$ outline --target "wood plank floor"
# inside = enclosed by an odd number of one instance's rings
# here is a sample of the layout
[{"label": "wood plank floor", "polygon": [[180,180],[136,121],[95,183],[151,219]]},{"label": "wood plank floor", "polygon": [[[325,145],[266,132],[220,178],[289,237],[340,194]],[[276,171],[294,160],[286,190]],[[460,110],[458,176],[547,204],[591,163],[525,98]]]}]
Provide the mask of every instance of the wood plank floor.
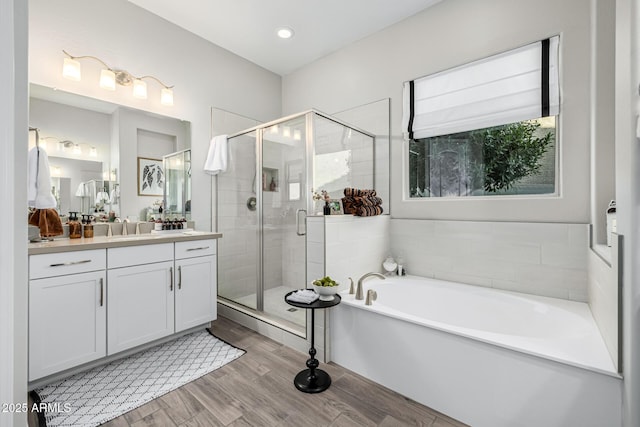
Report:
[{"label": "wood plank floor", "polygon": [[225,426],[236,427],[253,426],[266,427],[270,426],[313,427],[319,426],[352,427],[370,426],[389,427],[418,426],[423,427],[459,427],[465,425],[417,403],[335,364],[321,364],[322,369],[326,370],[332,378],[332,385],[327,391],[317,394],[300,393],[293,385],[293,377],[304,367],[308,356],[279,344],[225,318],[220,318],[213,323],[213,330],[216,336],[248,352],[244,355],[221,368],[103,425],[109,427],[148,427],[197,426],[206,427]]}]

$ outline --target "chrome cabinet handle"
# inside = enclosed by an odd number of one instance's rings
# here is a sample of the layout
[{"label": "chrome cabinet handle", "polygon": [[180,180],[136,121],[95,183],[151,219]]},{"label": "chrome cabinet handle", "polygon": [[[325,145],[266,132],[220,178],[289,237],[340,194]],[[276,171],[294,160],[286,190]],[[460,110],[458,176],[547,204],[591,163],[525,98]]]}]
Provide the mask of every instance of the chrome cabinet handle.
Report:
[{"label": "chrome cabinet handle", "polygon": [[173,267],[170,267],[169,272],[170,270],[170,291],[173,291],[173,280],[174,282],[173,275]]},{"label": "chrome cabinet handle", "polygon": [[181,266],[178,266],[178,289],[181,289],[181,281],[182,283],[181,274]]},{"label": "chrome cabinet handle", "polygon": [[91,261],[89,258],[88,260],[74,261],[65,262],[61,263],[50,264],[50,268],[51,267],[67,266],[74,265],[88,263],[92,262]]},{"label": "chrome cabinet handle", "polygon": [[306,229],[305,232],[300,232],[300,222],[299,218],[300,218],[299,214],[302,212],[304,212],[305,216],[305,221],[306,219],[306,215],[307,211],[304,209],[297,209],[296,212],[296,233],[298,236],[302,236],[306,235]]},{"label": "chrome cabinet handle", "polygon": [[187,252],[190,251],[202,250],[209,249],[209,246],[204,246],[206,247],[189,248],[186,250]]},{"label": "chrome cabinet handle", "polygon": [[104,283],[103,278],[100,278],[100,306],[101,308],[104,304]]}]

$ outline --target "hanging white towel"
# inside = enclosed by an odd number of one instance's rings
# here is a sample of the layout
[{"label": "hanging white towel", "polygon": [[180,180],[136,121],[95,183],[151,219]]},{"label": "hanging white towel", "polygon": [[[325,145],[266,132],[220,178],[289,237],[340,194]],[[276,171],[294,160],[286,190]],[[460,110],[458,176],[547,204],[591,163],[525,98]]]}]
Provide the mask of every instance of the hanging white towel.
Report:
[{"label": "hanging white towel", "polygon": [[209,149],[206,161],[204,165],[204,171],[211,175],[217,175],[218,173],[226,171],[227,167],[227,135],[219,135],[212,138]]},{"label": "hanging white towel", "polygon": [[119,187],[117,187],[113,189],[110,194],[109,203],[113,205],[114,204],[118,204],[119,195]]},{"label": "hanging white towel", "polygon": [[55,209],[57,206],[56,198],[51,194],[52,185],[50,173],[50,168],[46,151],[37,146],[29,151],[28,158],[28,205],[37,209]]},{"label": "hanging white towel", "polygon": [[75,195],[77,197],[87,197],[87,193],[84,182],[81,182],[78,186]]}]

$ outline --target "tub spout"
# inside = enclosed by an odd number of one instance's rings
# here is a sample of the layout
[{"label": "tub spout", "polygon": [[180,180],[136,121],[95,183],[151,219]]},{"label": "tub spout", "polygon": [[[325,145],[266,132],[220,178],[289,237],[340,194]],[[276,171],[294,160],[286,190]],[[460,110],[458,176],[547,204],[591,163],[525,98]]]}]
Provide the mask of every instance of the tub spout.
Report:
[{"label": "tub spout", "polygon": [[359,280],[358,279],[355,299],[358,300],[362,300],[364,299],[363,292],[362,283],[365,279],[369,277],[374,276],[378,277],[382,279],[386,279],[387,278],[383,275],[379,273],[374,272],[370,272],[363,275]]}]

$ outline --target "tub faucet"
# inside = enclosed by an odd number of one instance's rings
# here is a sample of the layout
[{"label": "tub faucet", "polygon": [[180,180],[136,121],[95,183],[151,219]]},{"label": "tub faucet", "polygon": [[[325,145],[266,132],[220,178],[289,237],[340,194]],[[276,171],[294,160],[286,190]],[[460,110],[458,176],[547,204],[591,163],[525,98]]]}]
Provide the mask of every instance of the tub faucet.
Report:
[{"label": "tub faucet", "polygon": [[375,290],[371,289],[370,288],[367,292],[366,301],[365,300],[365,305],[372,305],[372,302],[376,300],[377,298],[377,293]]},{"label": "tub faucet", "polygon": [[363,275],[359,280],[358,279],[355,299],[358,300],[363,300],[364,298],[363,294],[362,283],[365,279],[369,277],[374,276],[378,277],[382,279],[386,279],[387,278],[383,275],[379,273],[375,272],[370,272]]}]

